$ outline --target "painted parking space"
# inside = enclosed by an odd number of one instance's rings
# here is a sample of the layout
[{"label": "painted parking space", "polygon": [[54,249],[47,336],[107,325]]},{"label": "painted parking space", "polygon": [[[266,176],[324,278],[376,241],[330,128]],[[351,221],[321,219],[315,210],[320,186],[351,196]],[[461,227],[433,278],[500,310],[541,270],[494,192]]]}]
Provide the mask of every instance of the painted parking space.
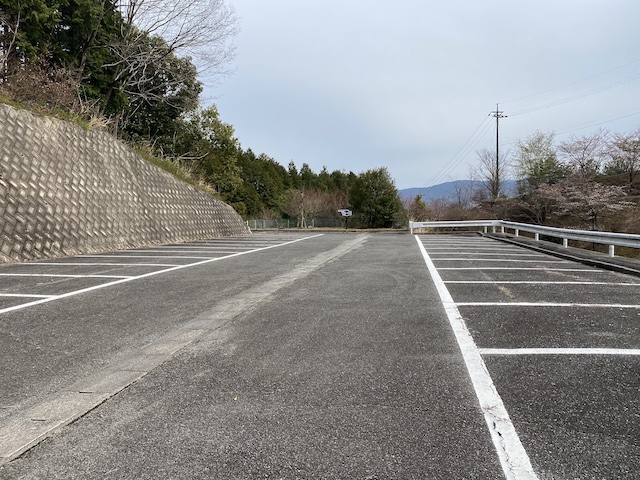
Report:
[{"label": "painted parking space", "polygon": [[[483,283],[447,283],[449,290],[456,299],[460,298],[459,305],[493,305],[497,307],[518,303],[530,303],[534,305],[543,305],[551,303],[560,304],[591,305],[595,308],[610,305],[628,305],[634,309],[638,306],[635,301],[629,305],[630,295],[635,295],[640,298],[640,284],[629,282],[583,282],[571,281],[543,281],[520,283],[507,283],[503,282]],[[602,297],[606,298],[606,303],[602,303]]]},{"label": "painted parking space", "polygon": [[7,265],[0,266],[0,276],[11,277],[42,275],[43,277],[50,276],[58,276],[65,275],[71,277],[75,276],[84,277],[88,277],[92,275],[100,275],[118,277],[134,277],[158,270],[158,265],[148,264],[141,264],[138,262],[98,262],[74,263],[63,261],[58,262],[35,262]]},{"label": "painted parking space", "polygon": [[[153,278],[147,275],[121,281],[142,280],[133,284],[113,283],[97,293],[68,298],[83,292],[72,291],[53,299],[60,302],[8,313],[0,318],[4,331],[2,365],[4,389],[0,389],[0,468],[63,425],[81,416],[170,359],[183,348],[209,335],[278,291],[360,245],[367,235],[353,235],[330,239],[323,235],[304,234],[263,236],[270,241],[263,241],[224,257],[227,261],[215,263],[213,259],[172,270],[157,270]],[[305,257],[307,250],[312,252],[311,258]]]},{"label": "painted parking space", "polygon": [[[505,430],[516,434],[504,437],[506,446],[496,442],[496,450],[507,449],[505,456],[518,455],[525,462],[514,466],[523,470],[509,478],[631,478],[640,468],[640,400],[640,278],[570,262],[482,237],[455,237],[423,235],[417,238],[432,274],[441,284],[441,298],[451,316],[460,321],[461,337],[468,336],[473,342],[471,349],[477,354],[481,368],[487,375],[480,380],[489,383],[499,397],[491,400],[501,407],[508,420]],[[487,400],[478,393],[481,405]],[[469,367],[472,380],[476,373]],[[513,466],[507,461],[506,471]]]},{"label": "painted parking space", "polygon": [[38,297],[59,295],[74,290],[99,285],[110,281],[132,277],[92,276],[74,276],[72,277],[31,274],[28,276],[15,276],[11,275],[0,277],[0,291],[2,295],[7,296],[11,295],[15,296]]},{"label": "painted parking space", "polygon": [[195,266],[240,255],[248,254],[286,245],[317,236],[308,234],[277,234],[231,237],[178,244],[156,246],[98,254],[90,254],[56,260],[4,265],[0,266],[0,314],[44,303],[94,290],[176,270]]}]

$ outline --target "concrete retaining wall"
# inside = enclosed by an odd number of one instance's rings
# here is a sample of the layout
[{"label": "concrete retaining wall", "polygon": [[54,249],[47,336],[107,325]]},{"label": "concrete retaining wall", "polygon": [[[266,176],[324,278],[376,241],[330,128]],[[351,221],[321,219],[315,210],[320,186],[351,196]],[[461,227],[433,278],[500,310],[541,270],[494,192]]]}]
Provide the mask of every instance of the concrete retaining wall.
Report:
[{"label": "concrete retaining wall", "polygon": [[228,205],[211,197],[144,160],[105,132],[88,131],[74,124],[41,117],[0,103],[0,262],[16,262],[172,242],[177,242],[248,233],[247,228],[239,215]]}]

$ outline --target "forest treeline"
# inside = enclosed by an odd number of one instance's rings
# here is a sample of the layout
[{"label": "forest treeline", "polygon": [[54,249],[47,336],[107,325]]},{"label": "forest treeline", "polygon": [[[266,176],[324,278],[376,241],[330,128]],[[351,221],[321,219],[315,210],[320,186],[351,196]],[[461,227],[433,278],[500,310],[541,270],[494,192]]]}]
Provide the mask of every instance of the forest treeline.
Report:
[{"label": "forest treeline", "polygon": [[234,52],[232,40],[237,30],[237,16],[224,0],[0,0],[0,93],[5,100],[85,119],[95,127],[107,128],[143,153],[169,161],[172,169],[187,175],[230,204],[245,218],[294,218],[301,227],[313,216],[339,217],[338,209],[351,208],[355,212],[352,224],[373,227],[392,226],[404,222],[404,213],[394,182],[385,167],[359,173],[323,170],[315,173],[305,162],[298,168],[293,161],[286,168],[266,154],[243,148],[234,134],[233,126],[222,121],[215,105],[203,106],[200,97],[202,90],[198,68],[206,71],[208,78],[218,78],[226,74]]}]

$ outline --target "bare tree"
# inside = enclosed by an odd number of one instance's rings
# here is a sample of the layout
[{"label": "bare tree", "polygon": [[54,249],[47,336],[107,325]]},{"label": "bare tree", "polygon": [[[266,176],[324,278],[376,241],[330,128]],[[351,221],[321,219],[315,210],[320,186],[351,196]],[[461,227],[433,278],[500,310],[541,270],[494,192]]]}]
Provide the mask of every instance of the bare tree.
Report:
[{"label": "bare tree", "polygon": [[402,199],[403,207],[408,220],[421,222],[424,221],[428,221],[431,216],[431,212],[429,208],[423,200],[421,195],[417,195],[413,198],[406,197]]},{"label": "bare tree", "polygon": [[160,36],[167,42],[170,53],[192,57],[201,72],[208,72],[216,75],[228,73],[227,66],[234,56],[235,48],[232,41],[238,30],[238,19],[232,7],[226,4],[224,0],[119,0],[117,6],[124,19],[122,35],[134,46],[141,36]]},{"label": "bare tree", "polygon": [[106,94],[104,104],[108,105],[117,88],[121,89],[133,101],[128,113],[130,117],[141,104],[159,102],[170,103],[180,97],[180,92],[192,88],[194,76],[205,73],[210,82],[229,73],[228,65],[236,52],[232,40],[237,32],[237,17],[233,9],[222,0],[119,0],[116,5],[123,18],[119,34],[109,46],[116,60],[104,67],[113,69],[112,89]]},{"label": "bare tree", "polygon": [[625,135],[621,134],[615,134],[609,145],[609,153],[611,160],[607,166],[608,170],[615,172],[623,173],[628,176],[629,188],[633,185],[636,174],[640,168],[640,128],[634,131]]},{"label": "bare tree", "polygon": [[634,204],[626,199],[627,195],[621,186],[605,185],[584,178],[574,177],[572,181],[566,181],[560,184],[556,185],[558,201],[556,215],[569,215],[590,223],[593,230],[598,230],[598,219],[601,213],[608,212],[619,212]]},{"label": "bare tree", "polygon": [[520,209],[525,217],[530,221],[536,224],[545,224],[548,218],[554,213],[556,204],[562,200],[559,190],[555,184],[551,185],[544,184],[525,194],[520,196],[514,201],[514,205]]},{"label": "bare tree", "polygon": [[605,129],[600,129],[591,135],[578,137],[572,135],[569,140],[561,143],[558,148],[558,152],[560,156],[571,168],[573,173],[585,178],[591,178],[600,171],[605,158],[607,142],[609,134]]},{"label": "bare tree", "polygon": [[473,206],[476,188],[476,182],[472,175],[471,180],[452,181],[452,192],[447,199],[452,202],[455,206],[461,210],[465,210],[470,208]]},{"label": "bare tree", "polygon": [[[176,52],[180,55],[192,57],[201,71],[212,71],[216,74],[228,73],[227,64],[234,58],[235,50],[232,41],[238,31],[238,19],[233,8],[222,0],[120,0],[117,5],[124,19],[123,32],[125,37],[134,39],[142,33],[146,35],[162,37],[167,43],[171,52]],[[131,26],[137,26],[137,33]]]},{"label": "bare tree", "polygon": [[14,45],[16,41],[20,25],[21,19],[20,11],[17,12],[16,17],[12,19],[6,12],[0,10],[0,84],[1,84],[6,82],[9,69],[9,62],[10,56],[14,49]]},{"label": "bare tree", "polygon": [[316,189],[308,189],[304,188],[300,190],[295,189],[288,192],[285,203],[283,207],[284,212],[291,216],[295,216],[298,220],[298,228],[307,228],[307,219],[312,219],[320,212],[327,207],[328,200],[328,194]]},{"label": "bare tree", "polygon": [[336,217],[338,214],[338,210],[345,208],[349,205],[348,192],[344,190],[335,190],[337,191],[326,193],[326,199],[325,208],[319,214],[325,214],[329,217]]},{"label": "bare tree", "polygon": [[472,175],[480,180],[485,188],[488,192],[492,200],[496,200],[502,193],[505,175],[509,170],[510,166],[508,160],[508,153],[501,154],[497,163],[495,150],[483,149],[477,152],[478,163],[477,168],[473,171]]},{"label": "bare tree", "polygon": [[428,207],[431,213],[431,218],[436,221],[443,220],[446,216],[449,209],[449,205],[445,198],[439,197],[429,201]]}]

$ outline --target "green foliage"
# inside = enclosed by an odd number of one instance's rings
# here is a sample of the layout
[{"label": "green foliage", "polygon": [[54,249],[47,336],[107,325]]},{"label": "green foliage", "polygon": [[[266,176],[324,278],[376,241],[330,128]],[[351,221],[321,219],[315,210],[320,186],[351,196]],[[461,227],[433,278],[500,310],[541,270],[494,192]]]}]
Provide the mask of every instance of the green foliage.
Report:
[{"label": "green foliage", "polygon": [[237,163],[240,151],[239,142],[234,136],[234,130],[232,126],[221,121],[216,106],[211,106],[194,114],[189,121],[189,128],[185,130],[190,138],[184,139],[185,145],[190,147],[189,152],[184,152],[196,160],[196,172],[206,181],[212,184],[223,197],[234,195],[242,184],[241,170]]},{"label": "green foliage", "polygon": [[352,185],[350,191],[350,200],[355,214],[359,216],[368,228],[392,227],[397,219],[401,216],[402,208],[394,182],[386,168],[382,167],[361,173]]},{"label": "green foliage", "polygon": [[301,187],[301,180],[296,166],[294,162],[290,161],[288,165],[288,171],[292,186],[292,187],[297,188]]},{"label": "green foliage", "polygon": [[[24,84],[24,72],[38,65],[42,85],[28,86],[34,89],[44,89],[57,72],[64,71],[69,79],[74,79],[72,100],[77,104],[73,108],[94,114],[96,110],[86,107],[96,104],[103,115],[118,117],[120,131],[136,142],[144,138],[155,142],[161,137],[170,137],[177,128],[176,121],[198,107],[202,86],[197,80],[197,70],[188,57],[179,58],[163,38],[140,30],[134,25],[125,23],[114,0],[0,0],[0,50],[4,53],[0,67],[0,82],[3,86]],[[49,91],[36,92],[32,91],[32,95],[48,97]]]},{"label": "green foliage", "polygon": [[569,171],[566,165],[559,161],[556,148],[554,144],[554,133],[544,133],[537,131],[523,142],[519,141],[517,148],[516,159],[521,189],[524,191],[534,190],[541,185],[548,185],[556,183],[567,176]]},{"label": "green foliage", "polygon": [[112,46],[121,36],[122,19],[114,0],[65,0],[61,5],[62,21],[56,32],[56,55],[59,63],[72,69],[81,82],[81,94],[86,100],[99,101],[102,111],[109,115],[119,113],[129,100],[122,91],[114,92],[114,78],[118,72],[116,66],[118,58]]},{"label": "green foliage", "polygon": [[[147,54],[158,58],[143,70],[134,70],[128,75],[126,94],[129,99],[128,104],[122,110],[122,128],[133,138],[142,138],[157,139],[162,142],[167,138],[171,138],[177,128],[177,122],[187,113],[195,111],[199,103],[199,98],[202,88],[201,84],[197,79],[197,71],[189,58],[179,58],[174,55],[164,40],[158,37],[144,37],[144,42],[139,40],[140,48],[145,50]],[[217,119],[217,110],[214,114]]]},{"label": "green foliage", "polygon": [[300,186],[306,188],[319,188],[320,182],[317,174],[313,172],[309,165],[304,162],[300,170]]},{"label": "green foliage", "polygon": [[[29,104],[42,104],[48,111],[77,120],[81,115],[90,120],[99,113],[113,125],[116,133],[133,144],[146,146],[138,151],[150,161],[195,185],[206,183],[244,216],[289,216],[301,218],[317,215],[337,216],[337,209],[348,207],[350,192],[362,218],[370,226],[389,226],[400,214],[401,210],[395,187],[386,169],[371,170],[358,176],[352,172],[330,171],[325,166],[316,174],[306,162],[299,168],[292,162],[285,168],[269,156],[242,149],[231,125],[222,121],[215,106],[200,108],[201,85],[196,67],[190,58],[177,56],[175,49],[190,45],[169,42],[151,31],[139,28],[135,17],[124,19],[117,0],[0,0],[0,86],[2,93]],[[216,2],[217,14],[222,23],[209,23],[206,31],[218,39],[214,46],[223,50],[206,53],[219,68],[230,52],[222,47],[225,39],[234,33],[232,10],[224,8],[224,3]],[[205,5],[185,2],[173,12],[160,12],[168,21],[175,20],[171,15],[183,15],[182,19],[192,21],[195,17],[185,10]],[[197,47],[201,39],[187,36]],[[158,3],[150,8],[162,8]]]},{"label": "green foliage", "polygon": [[330,174],[335,191],[349,191],[350,187],[355,180],[356,176],[353,172],[346,173],[342,171],[336,170]]},{"label": "green foliage", "polygon": [[429,208],[423,200],[421,195],[416,195],[406,209],[406,215],[409,220],[421,222],[422,221],[428,221],[432,215]]},{"label": "green foliage", "polygon": [[246,196],[254,196],[255,202],[250,210],[250,214],[255,215],[261,214],[263,210],[268,210],[274,212],[281,211],[287,190],[291,187],[291,180],[287,171],[273,159],[264,154],[257,156],[250,150],[240,155],[239,164],[242,170],[243,183]]},{"label": "green foliage", "polygon": [[0,42],[2,46],[2,51],[9,53],[6,61],[4,75],[10,76],[14,74],[16,70],[30,60],[38,58],[43,58],[48,54],[52,47],[50,36],[55,30],[60,21],[60,14],[57,2],[53,2],[41,0],[0,0],[0,9],[2,28],[0,28]]}]

